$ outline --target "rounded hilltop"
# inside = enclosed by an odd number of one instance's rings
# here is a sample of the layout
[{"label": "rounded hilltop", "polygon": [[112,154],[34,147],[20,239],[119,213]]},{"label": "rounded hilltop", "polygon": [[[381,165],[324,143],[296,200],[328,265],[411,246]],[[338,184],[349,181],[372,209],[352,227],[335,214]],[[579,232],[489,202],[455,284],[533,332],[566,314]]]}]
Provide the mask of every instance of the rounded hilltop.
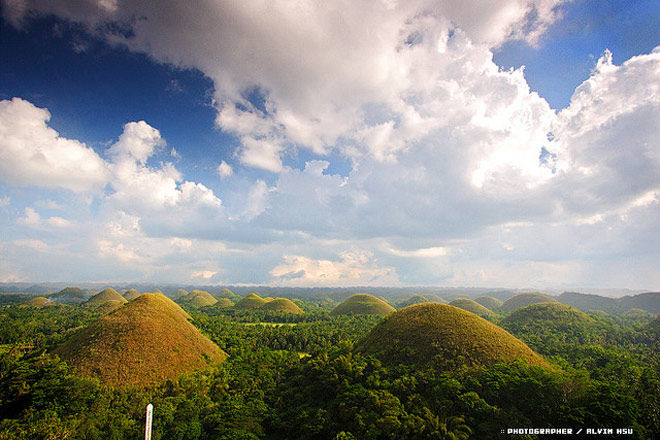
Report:
[{"label": "rounded hilltop", "polygon": [[208,292],[195,289],[186,295],[178,299],[178,301],[196,308],[199,308],[209,306],[216,304],[217,299]]},{"label": "rounded hilltop", "polygon": [[207,367],[224,361],[227,355],[188,321],[183,311],[173,302],[162,294],[145,293],[114,312],[101,317],[77,332],[55,349],[54,353],[58,355],[82,375],[98,378],[102,383],[120,388],[146,386],[160,383],[168,379],[176,380],[182,373]]},{"label": "rounded hilltop", "polygon": [[77,287],[67,287],[49,297],[53,300],[60,303],[72,305],[76,305],[84,303],[90,297],[84,291]]},{"label": "rounded hilltop", "polygon": [[426,297],[421,295],[413,295],[413,296],[407,299],[401,301],[396,304],[398,309],[404,308],[411,305],[429,302],[435,302],[433,301],[432,301]]},{"label": "rounded hilltop", "polygon": [[471,299],[460,298],[450,302],[449,305],[468,311],[482,317],[490,316],[494,313],[489,309]]},{"label": "rounded hilltop", "polygon": [[256,293],[254,292],[249,293],[235,304],[234,308],[241,310],[254,310],[258,309],[262,306],[267,303],[267,302]]},{"label": "rounded hilltop", "polygon": [[34,297],[23,304],[24,306],[36,308],[42,308],[48,306],[54,305],[56,304],[47,298],[43,297]]},{"label": "rounded hilltop", "polygon": [[488,296],[479,296],[474,301],[479,304],[487,308],[492,311],[496,311],[501,308],[504,302],[494,297]]},{"label": "rounded hilltop", "polygon": [[82,305],[91,308],[102,308],[105,312],[109,312],[119,307],[128,301],[125,298],[115,290],[111,288],[107,288],[92,297]]},{"label": "rounded hilltop", "polygon": [[277,298],[262,305],[258,310],[269,311],[274,311],[288,313],[298,314],[302,314],[303,312],[294,302],[288,299],[284,298]]},{"label": "rounded hilltop", "polygon": [[375,315],[386,316],[396,311],[396,309],[382,300],[372,295],[366,294],[355,294],[344,301],[334,308],[330,313],[331,316],[351,314],[371,314]]},{"label": "rounded hilltop", "polygon": [[549,296],[533,292],[528,293],[522,293],[515,296],[509,299],[502,304],[501,308],[504,312],[509,313],[515,310],[532,304],[548,302],[558,302],[557,300]]},{"label": "rounded hilltop", "polygon": [[546,302],[533,304],[516,310],[499,322],[501,326],[514,334],[535,335],[545,335],[563,339],[577,339],[585,343],[591,339],[599,336],[599,332],[594,331],[598,328],[598,322],[579,310],[568,305],[557,302]]},{"label": "rounded hilltop", "polygon": [[548,367],[548,364],[525,344],[500,327],[472,313],[452,306],[435,303],[427,303],[409,306],[388,316],[357,344],[356,351],[376,355],[384,362],[391,364],[404,364],[420,367],[430,366],[440,370],[449,370],[466,365],[471,367],[513,361],[519,359],[531,365]]},{"label": "rounded hilltop", "polygon": [[130,301],[136,298],[142,294],[137,290],[132,288],[130,289],[128,289],[123,295],[124,298],[128,301]]}]

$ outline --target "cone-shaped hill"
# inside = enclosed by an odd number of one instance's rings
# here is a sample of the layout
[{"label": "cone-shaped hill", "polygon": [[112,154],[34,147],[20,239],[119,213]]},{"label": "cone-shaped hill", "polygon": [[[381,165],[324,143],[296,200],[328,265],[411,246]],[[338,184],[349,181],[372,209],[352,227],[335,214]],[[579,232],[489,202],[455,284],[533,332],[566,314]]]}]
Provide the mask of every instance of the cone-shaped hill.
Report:
[{"label": "cone-shaped hill", "polygon": [[513,312],[513,311],[526,306],[537,303],[552,302],[557,302],[557,300],[549,296],[538,293],[532,293],[525,293],[519,294],[509,299],[502,304],[501,309],[507,313]]},{"label": "cone-shaped hill", "polygon": [[195,289],[183,297],[179,298],[179,302],[187,304],[193,307],[199,308],[214,305],[218,300],[208,292]]},{"label": "cone-shaped hill", "polygon": [[127,301],[131,301],[131,300],[136,298],[141,295],[140,292],[135,289],[130,289],[126,291],[123,296]]},{"label": "cone-shaped hill", "polygon": [[180,298],[184,296],[188,295],[188,291],[182,288],[178,288],[171,296],[171,298],[176,299]]},{"label": "cone-shaped hill", "polygon": [[83,375],[99,378],[102,383],[121,388],[157,384],[169,379],[176,379],[182,373],[203,368],[224,361],[227,355],[188,321],[172,301],[160,294],[145,293],[109,315],[103,316],[77,332],[55,349],[54,353],[58,355]]},{"label": "cone-shaped hill", "polygon": [[223,308],[227,307],[231,307],[235,305],[234,304],[229,298],[221,297],[223,298],[219,298],[215,305],[215,306]]},{"label": "cone-shaped hill", "polygon": [[391,364],[406,364],[418,367],[432,366],[440,370],[448,370],[464,365],[471,366],[488,365],[520,359],[532,365],[549,367],[545,361],[520,340],[496,325],[474,314],[453,306],[434,303],[424,303],[410,306],[387,317],[357,344],[356,351],[377,355],[383,362]]},{"label": "cone-shaped hill", "polygon": [[266,304],[266,301],[262,298],[255,292],[251,292],[236,303],[234,307],[241,310],[253,310],[257,309]]},{"label": "cone-shaped hill", "polygon": [[555,302],[538,303],[517,309],[499,323],[502,327],[514,334],[542,336],[548,336],[565,340],[578,340],[582,343],[592,342],[593,338],[597,339],[600,335],[598,322],[586,314],[571,306]]},{"label": "cone-shaped hill", "polygon": [[460,308],[475,314],[479,316],[484,317],[492,315],[493,313],[491,310],[478,303],[473,300],[467,299],[461,298],[463,299],[457,299],[450,302],[449,305]]},{"label": "cone-shaped hill", "polygon": [[481,296],[473,300],[477,303],[487,308],[492,311],[496,311],[503,305],[503,301],[493,297],[487,296]]},{"label": "cone-shaped hill", "polygon": [[115,290],[111,288],[107,288],[92,297],[87,301],[83,305],[87,307],[99,307],[104,305],[109,302],[113,301],[118,303],[120,305],[127,302],[127,300]]},{"label": "cone-shaped hill", "polygon": [[258,310],[269,311],[275,311],[289,313],[298,314],[302,314],[303,312],[295,303],[288,299],[284,298],[277,298],[262,305]]},{"label": "cone-shaped hill", "polygon": [[51,300],[65,304],[75,305],[84,303],[90,296],[77,287],[67,287],[62,290],[56,293],[50,297]]},{"label": "cone-shaped hill", "polygon": [[424,296],[418,295],[413,295],[413,296],[405,300],[396,303],[397,308],[401,309],[411,305],[424,303],[429,302],[433,302]]},{"label": "cone-shaped hill", "polygon": [[382,300],[372,295],[366,294],[355,294],[341,303],[330,312],[331,317],[332,316],[347,314],[371,314],[383,316],[387,316],[391,313],[397,311],[393,307]]}]

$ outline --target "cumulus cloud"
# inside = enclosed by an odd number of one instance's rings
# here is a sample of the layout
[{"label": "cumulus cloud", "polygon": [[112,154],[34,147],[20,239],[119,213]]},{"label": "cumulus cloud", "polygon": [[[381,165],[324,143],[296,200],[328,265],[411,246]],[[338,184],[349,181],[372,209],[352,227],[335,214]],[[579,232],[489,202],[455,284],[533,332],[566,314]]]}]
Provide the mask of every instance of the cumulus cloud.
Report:
[{"label": "cumulus cloud", "polygon": [[217,168],[217,172],[220,176],[221,178],[225,178],[229,177],[233,174],[233,170],[231,166],[226,162],[223,160]]},{"label": "cumulus cloud", "polygon": [[78,141],[61,137],[58,133],[47,125],[51,116],[47,109],[39,108],[29,102],[19,98],[0,101],[0,179],[14,185],[50,187],[58,187],[78,192],[99,190],[107,182],[109,175],[105,162],[96,153],[93,149]]}]

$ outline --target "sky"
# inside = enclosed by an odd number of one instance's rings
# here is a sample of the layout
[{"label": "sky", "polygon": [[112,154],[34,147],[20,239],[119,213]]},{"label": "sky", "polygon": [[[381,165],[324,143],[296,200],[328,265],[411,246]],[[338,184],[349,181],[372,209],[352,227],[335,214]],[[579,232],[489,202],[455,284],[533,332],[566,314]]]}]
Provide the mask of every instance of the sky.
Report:
[{"label": "sky", "polygon": [[660,3],[655,0],[624,1],[542,0],[446,0],[190,2],[143,0],[0,0],[0,282],[37,281],[154,282],[180,284],[258,284],[280,286],[413,286],[418,285],[569,289],[604,288],[660,289],[660,28]]}]

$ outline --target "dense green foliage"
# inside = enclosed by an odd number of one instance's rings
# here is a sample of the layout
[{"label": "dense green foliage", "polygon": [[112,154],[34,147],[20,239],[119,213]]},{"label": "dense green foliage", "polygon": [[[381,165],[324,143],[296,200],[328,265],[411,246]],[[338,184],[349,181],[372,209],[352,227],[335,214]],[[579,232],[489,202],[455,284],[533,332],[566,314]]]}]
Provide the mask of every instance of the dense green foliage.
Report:
[{"label": "dense green foliage", "polygon": [[100,316],[87,308],[61,305],[41,308],[5,306],[0,311],[0,439],[142,439],[146,403],[154,404],[153,439],[413,439],[478,439],[513,438],[499,435],[501,427],[633,427],[635,439],[656,439],[660,429],[660,350],[657,318],[651,325],[646,318],[603,316],[575,313],[574,309],[536,305],[510,316],[501,324],[537,352],[551,359],[556,368],[550,369],[515,361],[444,370],[431,363],[425,368],[395,359],[389,362],[368,353],[357,352],[355,346],[384,322],[378,315],[330,315],[327,308],[316,303],[293,300],[306,313],[298,315],[279,312],[237,310],[216,305],[189,309],[192,323],[230,356],[223,364],[147,387],[116,389],[79,375],[72,366],[48,352],[81,327],[88,325]]}]

